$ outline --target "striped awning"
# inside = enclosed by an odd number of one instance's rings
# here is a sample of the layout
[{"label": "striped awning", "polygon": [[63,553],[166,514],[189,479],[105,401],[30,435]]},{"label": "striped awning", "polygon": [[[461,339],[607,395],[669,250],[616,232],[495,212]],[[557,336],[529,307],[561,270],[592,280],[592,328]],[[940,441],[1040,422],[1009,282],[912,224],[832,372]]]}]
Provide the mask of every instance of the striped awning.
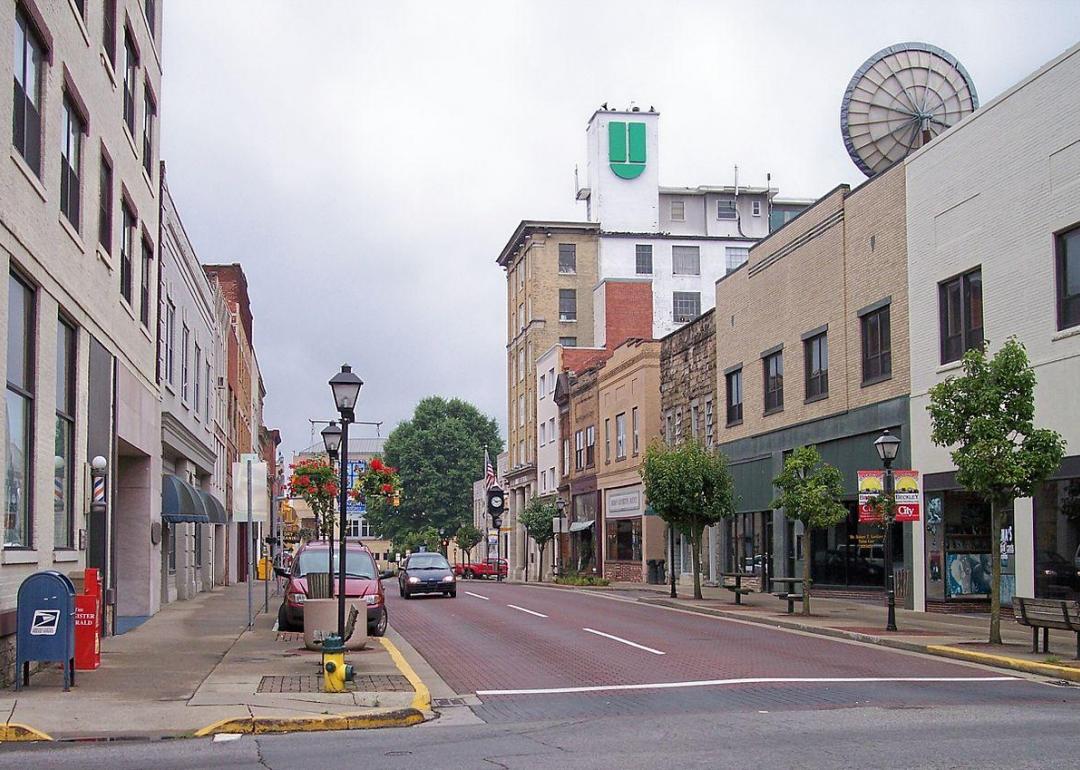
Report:
[{"label": "striped awning", "polygon": [[209,517],[202,497],[197,489],[179,477],[167,473],[162,480],[162,519],[170,523],[186,522],[209,523]]}]

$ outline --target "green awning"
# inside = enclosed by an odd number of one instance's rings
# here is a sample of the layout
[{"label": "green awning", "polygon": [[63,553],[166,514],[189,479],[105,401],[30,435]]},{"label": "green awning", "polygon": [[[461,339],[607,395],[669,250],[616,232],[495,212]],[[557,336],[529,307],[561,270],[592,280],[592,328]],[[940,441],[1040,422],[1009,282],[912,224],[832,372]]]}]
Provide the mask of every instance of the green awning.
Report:
[{"label": "green awning", "polygon": [[202,490],[197,490],[202,499],[210,524],[228,524],[228,516],[222,503],[214,496]]},{"label": "green awning", "polygon": [[188,483],[175,475],[163,475],[162,484],[162,519],[170,523],[186,522],[203,523],[209,523],[209,519],[204,502],[198,490]]}]

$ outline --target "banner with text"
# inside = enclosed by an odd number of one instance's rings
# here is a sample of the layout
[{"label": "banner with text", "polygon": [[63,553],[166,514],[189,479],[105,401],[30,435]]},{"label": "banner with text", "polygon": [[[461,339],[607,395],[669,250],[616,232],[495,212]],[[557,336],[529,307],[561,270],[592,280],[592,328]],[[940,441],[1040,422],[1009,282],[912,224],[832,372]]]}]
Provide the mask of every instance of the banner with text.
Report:
[{"label": "banner with text", "polygon": [[[921,492],[919,484],[920,472],[912,470],[893,470],[896,522],[916,522],[920,520]],[[880,520],[880,516],[874,508],[871,501],[876,497],[884,496],[884,470],[879,470],[858,471],[859,511],[859,522],[875,522]]]}]

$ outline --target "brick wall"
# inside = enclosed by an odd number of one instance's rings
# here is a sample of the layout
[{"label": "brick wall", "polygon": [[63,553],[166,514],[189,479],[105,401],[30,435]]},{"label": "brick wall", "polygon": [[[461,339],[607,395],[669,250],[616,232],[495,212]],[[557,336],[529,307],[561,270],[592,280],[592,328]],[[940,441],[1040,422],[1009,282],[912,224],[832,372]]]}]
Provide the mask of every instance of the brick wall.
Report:
[{"label": "brick wall", "polygon": [[686,438],[692,435],[691,405],[696,404],[699,410],[698,439],[706,445],[706,404],[712,402],[713,442],[717,437],[720,420],[720,407],[716,402],[716,368],[715,311],[711,310],[661,340],[660,347],[660,432],[662,436],[664,415],[680,416],[680,434]]},{"label": "brick wall", "polygon": [[606,561],[604,564],[604,577],[610,581],[644,583],[644,572],[641,562],[637,561]]}]

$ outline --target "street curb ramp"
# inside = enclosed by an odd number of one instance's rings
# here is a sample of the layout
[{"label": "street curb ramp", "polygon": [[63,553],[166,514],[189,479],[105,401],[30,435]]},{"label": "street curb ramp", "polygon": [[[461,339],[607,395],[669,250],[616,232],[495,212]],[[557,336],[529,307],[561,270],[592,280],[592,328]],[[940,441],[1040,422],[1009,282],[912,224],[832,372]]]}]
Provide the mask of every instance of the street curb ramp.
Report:
[{"label": "street curb ramp", "polygon": [[338,714],[318,716],[289,718],[257,717],[227,718],[211,724],[195,732],[194,737],[204,737],[222,733],[241,734],[264,734],[369,729],[412,726],[426,721],[424,713],[411,707],[374,713],[354,714]]},{"label": "street curb ramp", "polygon": [[13,742],[53,741],[52,737],[29,726],[17,723],[7,723],[0,725],[0,743]]}]

